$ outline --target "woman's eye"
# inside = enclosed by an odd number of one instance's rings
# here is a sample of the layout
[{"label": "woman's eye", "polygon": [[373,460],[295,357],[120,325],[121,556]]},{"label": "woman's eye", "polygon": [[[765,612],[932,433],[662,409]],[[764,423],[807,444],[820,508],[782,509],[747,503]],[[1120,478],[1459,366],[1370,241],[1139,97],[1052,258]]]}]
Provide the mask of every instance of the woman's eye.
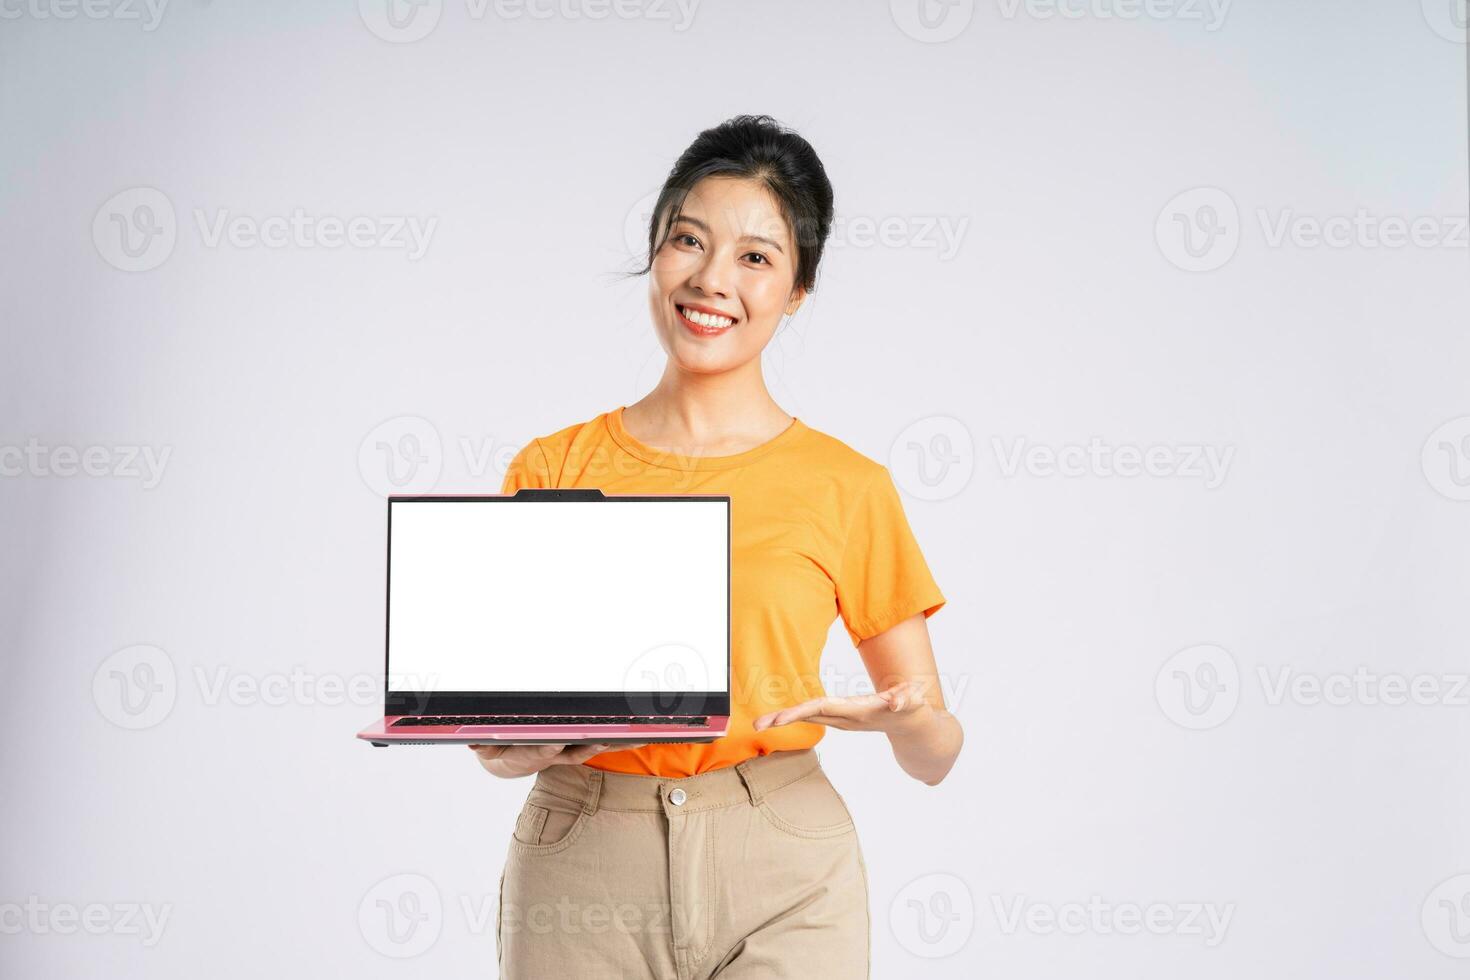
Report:
[{"label": "woman's eye", "polygon": [[687,241],[695,245],[699,244],[697,239],[689,233],[680,233],[675,236],[675,240],[681,244]]},{"label": "woman's eye", "polygon": [[765,256],[760,253],[756,253],[748,253],[748,257],[759,259],[761,264],[769,264],[769,260]]}]

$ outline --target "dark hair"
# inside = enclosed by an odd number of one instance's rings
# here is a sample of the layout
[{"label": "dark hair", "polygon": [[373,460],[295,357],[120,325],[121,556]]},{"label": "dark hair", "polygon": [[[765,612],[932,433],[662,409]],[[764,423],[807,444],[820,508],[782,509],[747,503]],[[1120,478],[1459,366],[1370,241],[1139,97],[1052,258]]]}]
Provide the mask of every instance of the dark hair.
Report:
[{"label": "dark hair", "polygon": [[806,140],[768,115],[738,115],[701,132],[677,160],[658,195],[649,224],[647,262],[635,274],[644,274],[651,270],[654,256],[664,244],[690,190],[703,178],[714,176],[745,178],[760,181],[778,202],[783,217],[797,244],[797,264],[794,285],[810,291],[814,288],[817,268],[833,221],[833,191],[820,158]]}]

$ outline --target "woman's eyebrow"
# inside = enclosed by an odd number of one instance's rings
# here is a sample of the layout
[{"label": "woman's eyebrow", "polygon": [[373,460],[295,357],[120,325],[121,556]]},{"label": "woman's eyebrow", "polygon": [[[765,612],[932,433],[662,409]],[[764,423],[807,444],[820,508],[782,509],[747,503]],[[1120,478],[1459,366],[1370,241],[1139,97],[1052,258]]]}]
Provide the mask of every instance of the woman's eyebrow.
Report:
[{"label": "woman's eyebrow", "polygon": [[[674,222],[675,226],[682,221],[693,225],[707,234],[711,231],[708,226],[700,219],[685,215],[679,215]],[[784,250],[780,243],[766,237],[754,235],[744,235],[740,240],[747,241],[755,241],[765,243],[784,254]]]}]

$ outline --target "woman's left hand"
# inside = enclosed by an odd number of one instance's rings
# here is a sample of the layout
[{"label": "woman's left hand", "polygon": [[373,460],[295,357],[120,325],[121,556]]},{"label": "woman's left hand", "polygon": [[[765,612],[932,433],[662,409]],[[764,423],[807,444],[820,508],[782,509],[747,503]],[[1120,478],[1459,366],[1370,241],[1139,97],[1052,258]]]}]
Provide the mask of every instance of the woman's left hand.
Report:
[{"label": "woman's left hand", "polygon": [[893,734],[909,731],[922,725],[933,710],[923,696],[922,684],[908,680],[873,694],[847,697],[822,697],[758,717],[752,724],[756,731],[800,721],[821,724],[844,730],[861,731],[878,731]]}]

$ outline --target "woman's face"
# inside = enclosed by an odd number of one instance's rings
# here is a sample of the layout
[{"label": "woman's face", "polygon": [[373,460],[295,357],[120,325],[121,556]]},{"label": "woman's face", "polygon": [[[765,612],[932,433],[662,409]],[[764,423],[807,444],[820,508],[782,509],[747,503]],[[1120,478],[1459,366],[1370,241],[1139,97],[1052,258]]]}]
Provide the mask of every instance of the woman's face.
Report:
[{"label": "woman's face", "polygon": [[678,365],[689,372],[712,374],[730,370],[757,358],[776,330],[782,316],[794,313],[804,297],[804,291],[794,288],[797,258],[796,244],[774,200],[758,182],[740,178],[709,177],[695,185],[686,198],[679,217],[653,261],[650,278],[650,307],[661,346]]}]

